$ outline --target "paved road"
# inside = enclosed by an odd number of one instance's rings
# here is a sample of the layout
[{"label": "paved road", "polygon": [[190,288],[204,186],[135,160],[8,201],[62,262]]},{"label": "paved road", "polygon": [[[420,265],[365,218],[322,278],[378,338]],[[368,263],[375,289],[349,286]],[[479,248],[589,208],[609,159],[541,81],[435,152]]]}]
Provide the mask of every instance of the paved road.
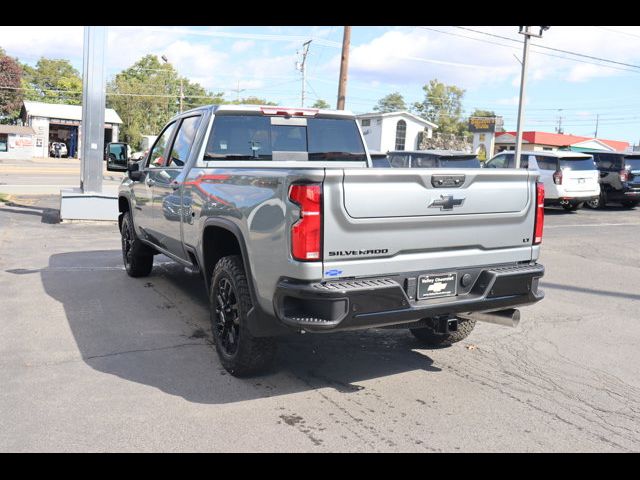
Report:
[{"label": "paved road", "polygon": [[387,330],[293,337],[282,344],[274,371],[255,379],[237,380],[223,371],[211,346],[206,294],[200,279],[160,256],[150,278],[131,279],[123,271],[116,228],[113,224],[55,224],[55,198],[38,201],[22,198],[0,208],[0,416],[0,451],[436,451],[640,451],[640,325],[637,321],[640,301],[640,210],[579,211],[575,213],[548,210],[542,257],[548,271],[543,283],[547,299],[523,310],[523,318],[517,330],[481,323],[467,340],[446,349],[424,349],[408,332]]},{"label": "paved road", "polygon": [[[15,194],[59,194],[60,188],[74,188],[79,186],[80,180],[80,161],[76,159],[39,159],[35,158],[30,160],[16,160],[4,159],[0,160],[0,193]],[[117,172],[109,172],[105,169],[103,177],[103,186],[109,189],[116,188],[122,178],[122,174]]]}]

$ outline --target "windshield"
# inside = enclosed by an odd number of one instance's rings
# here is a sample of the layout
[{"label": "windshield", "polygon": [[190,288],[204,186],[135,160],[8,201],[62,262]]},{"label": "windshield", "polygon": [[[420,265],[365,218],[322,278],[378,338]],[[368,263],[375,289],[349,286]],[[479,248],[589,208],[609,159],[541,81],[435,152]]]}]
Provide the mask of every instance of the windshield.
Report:
[{"label": "windshield", "polygon": [[596,167],[592,157],[588,158],[580,157],[565,157],[560,159],[559,164],[561,169],[578,170],[596,170]]},{"label": "windshield", "polygon": [[626,169],[636,171],[640,171],[640,157],[626,157],[624,161],[625,163],[625,167]]},{"label": "windshield", "polygon": [[274,152],[293,152],[302,153],[301,156],[287,158],[316,161],[366,161],[366,153],[354,119],[306,118],[306,125],[297,124],[293,125],[273,124],[271,120],[276,117],[253,115],[222,115],[215,118],[212,131],[207,145],[204,160],[273,160]]}]

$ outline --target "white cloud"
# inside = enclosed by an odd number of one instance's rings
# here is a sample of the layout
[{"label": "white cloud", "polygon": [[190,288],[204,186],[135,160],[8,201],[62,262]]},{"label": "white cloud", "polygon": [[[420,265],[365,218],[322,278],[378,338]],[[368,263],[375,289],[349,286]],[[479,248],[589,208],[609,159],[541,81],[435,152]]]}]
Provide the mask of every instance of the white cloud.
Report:
[{"label": "white cloud", "polygon": [[255,45],[255,42],[251,40],[243,40],[235,42],[234,42],[231,48],[233,52],[238,53],[240,53],[248,50]]},{"label": "white cloud", "polygon": [[80,26],[1,26],[0,30],[0,44],[11,56],[18,57],[21,62],[33,64],[42,56],[50,58],[64,58],[68,59],[75,58],[80,59],[80,67],[83,51],[84,27]]}]

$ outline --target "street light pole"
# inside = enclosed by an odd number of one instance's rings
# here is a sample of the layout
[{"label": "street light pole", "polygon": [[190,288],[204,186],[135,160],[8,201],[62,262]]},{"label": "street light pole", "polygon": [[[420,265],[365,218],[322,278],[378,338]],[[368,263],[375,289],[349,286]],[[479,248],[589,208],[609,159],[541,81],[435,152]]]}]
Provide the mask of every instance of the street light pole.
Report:
[{"label": "street light pole", "polygon": [[524,121],[524,106],[526,86],[526,82],[527,64],[529,48],[530,37],[534,37],[541,38],[543,31],[548,29],[548,26],[541,26],[539,34],[532,33],[529,26],[520,26],[520,34],[525,35],[524,43],[522,65],[520,91],[518,112],[516,141],[515,150],[515,168],[520,168],[522,144],[522,140]]}]

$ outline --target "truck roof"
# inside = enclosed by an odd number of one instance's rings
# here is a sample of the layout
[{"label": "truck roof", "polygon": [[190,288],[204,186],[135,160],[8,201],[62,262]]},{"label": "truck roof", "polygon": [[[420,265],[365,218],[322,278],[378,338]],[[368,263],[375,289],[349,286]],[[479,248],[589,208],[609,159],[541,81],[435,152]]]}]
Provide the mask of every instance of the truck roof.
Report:
[{"label": "truck roof", "polygon": [[230,104],[224,104],[222,105],[210,105],[191,109],[175,116],[175,118],[197,111],[211,109],[214,113],[233,112],[262,113],[268,115],[278,115],[288,111],[294,116],[310,116],[308,117],[321,116],[355,118],[355,116],[351,111],[345,110],[324,109],[293,107],[283,106],[240,104],[242,105]]}]

